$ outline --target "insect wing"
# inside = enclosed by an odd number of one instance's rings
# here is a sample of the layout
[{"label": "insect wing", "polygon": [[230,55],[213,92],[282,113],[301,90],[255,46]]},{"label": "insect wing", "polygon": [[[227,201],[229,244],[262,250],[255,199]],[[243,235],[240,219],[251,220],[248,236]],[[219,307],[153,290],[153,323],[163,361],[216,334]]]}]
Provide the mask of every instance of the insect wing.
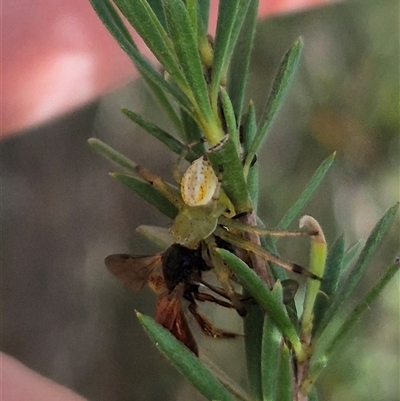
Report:
[{"label": "insect wing", "polygon": [[176,290],[171,293],[165,292],[159,296],[155,313],[155,320],[174,335],[176,339],[186,346],[189,349],[198,357],[198,347],[183,311],[182,304],[182,297]]},{"label": "insect wing", "polygon": [[161,266],[161,254],[158,254],[150,256],[133,256],[126,254],[116,254],[106,256],[105,263],[109,271],[121,279],[127,286],[135,291],[140,291],[149,280],[151,275],[157,267]]}]

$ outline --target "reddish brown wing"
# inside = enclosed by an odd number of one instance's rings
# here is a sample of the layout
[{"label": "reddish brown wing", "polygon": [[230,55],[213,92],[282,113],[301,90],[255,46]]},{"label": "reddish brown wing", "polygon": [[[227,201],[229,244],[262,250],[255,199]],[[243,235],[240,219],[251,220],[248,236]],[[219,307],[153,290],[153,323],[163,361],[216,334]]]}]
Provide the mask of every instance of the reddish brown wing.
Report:
[{"label": "reddish brown wing", "polygon": [[133,256],[126,254],[116,254],[106,256],[105,263],[110,272],[118,277],[129,287],[135,291],[141,290],[148,281],[151,275],[157,267],[161,266],[161,254],[158,254],[150,256]]},{"label": "reddish brown wing", "polygon": [[187,321],[182,308],[182,295],[175,290],[179,287],[179,284],[172,293],[165,292],[159,296],[155,313],[155,320],[169,331],[183,344],[188,348],[198,357],[198,347]]}]

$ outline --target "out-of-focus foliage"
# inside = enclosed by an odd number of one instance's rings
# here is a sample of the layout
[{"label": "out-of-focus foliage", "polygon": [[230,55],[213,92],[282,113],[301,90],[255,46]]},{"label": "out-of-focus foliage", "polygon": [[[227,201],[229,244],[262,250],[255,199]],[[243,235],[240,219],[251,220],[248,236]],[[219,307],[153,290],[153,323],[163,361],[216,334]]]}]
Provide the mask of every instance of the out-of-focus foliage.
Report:
[{"label": "out-of-focus foliage", "polygon": [[[146,219],[146,224],[162,225],[161,215],[116,182],[106,179],[107,166],[86,147],[86,138],[96,136],[158,172],[171,171],[172,161],[167,150],[146,136],[118,111],[119,105],[142,112],[159,125],[165,126],[165,121],[139,82],[107,97],[98,106],[92,106],[56,123],[3,143],[3,231],[3,280],[6,285],[3,292],[3,349],[42,373],[76,390],[92,400],[160,400],[199,400],[188,387],[176,388],[177,375],[157,353],[135,321],[134,307],[151,314],[153,298],[121,291],[121,287],[105,270],[103,260],[106,255],[124,250],[139,254],[148,246],[133,230]],[[258,111],[266,100],[270,84],[282,55],[300,34],[305,39],[304,53],[284,107],[276,119],[263,154],[260,213],[272,227],[298,196],[321,161],[335,149],[339,153],[329,177],[321,186],[306,211],[316,217],[324,228],[330,245],[339,233],[345,232],[348,247],[357,238],[365,238],[384,211],[399,198],[399,79],[398,0],[359,0],[260,22],[251,68],[250,89]],[[398,282],[393,282],[350,335],[341,355],[335,359],[320,379],[321,399],[355,401],[390,401],[399,399],[399,335]],[[360,299],[399,248],[399,224],[389,233],[365,280],[359,286]],[[218,342],[219,364],[227,366],[239,383],[244,384],[243,369],[234,362],[242,358],[240,343]],[[308,260],[293,240],[284,240],[279,248],[281,254],[300,262]],[[216,310],[212,317],[219,325],[234,331],[240,330],[235,314],[227,315]],[[215,354],[215,343],[198,335],[211,356]]]},{"label": "out-of-focus foliage", "polygon": [[[284,110],[280,113],[262,159],[267,160],[261,176],[265,178],[265,184],[261,186],[261,213],[269,217],[272,225],[294,199],[320,158],[334,150],[339,152],[330,181],[324,183],[307,209],[327,228],[336,226],[336,232],[327,232],[329,244],[333,244],[334,236],[344,231],[348,245],[358,238],[365,238],[367,231],[379,217],[379,211],[399,198],[400,183],[399,172],[399,73],[398,69],[399,45],[397,32],[399,7],[396,1],[380,2],[349,2],[337,7],[329,7],[314,13],[307,13],[264,22],[258,32],[253,69],[254,88],[260,88],[273,70],[280,52],[296,35],[303,35],[305,46],[302,61]],[[395,279],[377,303],[351,334],[340,358],[336,358],[323,375],[321,399],[340,400],[393,400],[399,397],[399,391],[394,374],[399,375],[399,346],[398,279]],[[374,281],[388,259],[386,255],[393,255],[399,248],[399,227],[397,219],[397,227],[392,229],[392,237],[387,239],[366,279],[361,283],[359,293],[365,295],[365,288]],[[258,91],[259,99],[266,97]]]}]

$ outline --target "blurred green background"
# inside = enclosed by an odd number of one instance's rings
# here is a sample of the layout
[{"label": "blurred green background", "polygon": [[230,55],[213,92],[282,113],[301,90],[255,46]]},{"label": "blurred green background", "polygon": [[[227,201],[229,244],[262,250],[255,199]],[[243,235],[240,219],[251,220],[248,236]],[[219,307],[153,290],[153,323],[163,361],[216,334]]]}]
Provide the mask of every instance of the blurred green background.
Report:
[{"label": "blurred green background", "polygon": [[[140,328],[134,315],[134,309],[153,314],[155,298],[149,290],[134,295],[106,271],[103,260],[110,253],[126,252],[144,254],[159,251],[134,232],[139,224],[169,225],[168,220],[106,174],[113,168],[89,149],[85,141],[92,136],[98,137],[138,162],[169,178],[176,158],[127,120],[118,110],[123,106],[142,113],[161,126],[171,129],[141,82],[137,81],[57,121],[2,143],[3,203],[1,210],[3,230],[2,349],[41,373],[77,391],[92,401],[202,400],[161,356]],[[340,233],[345,233],[348,245],[365,238],[385,210],[399,200],[399,1],[358,0],[260,22],[252,62],[249,91],[258,109],[265,103],[271,82],[281,57],[299,35],[305,43],[303,56],[288,97],[258,158],[261,164],[260,213],[267,225],[273,227],[297,198],[319,164],[334,150],[339,151],[336,163],[304,212],[320,220],[330,244]],[[400,331],[399,280],[397,276],[343,344],[342,350],[321,376],[318,386],[321,400],[342,401],[395,401],[400,399],[399,380]],[[205,353],[245,386],[243,348],[240,340],[207,340],[195,329]],[[370,288],[399,251],[399,216],[360,286],[355,302]],[[240,321],[235,314],[209,306],[207,312],[219,326],[240,331]],[[287,257],[306,264],[308,252],[294,240],[281,241],[279,251]]]}]

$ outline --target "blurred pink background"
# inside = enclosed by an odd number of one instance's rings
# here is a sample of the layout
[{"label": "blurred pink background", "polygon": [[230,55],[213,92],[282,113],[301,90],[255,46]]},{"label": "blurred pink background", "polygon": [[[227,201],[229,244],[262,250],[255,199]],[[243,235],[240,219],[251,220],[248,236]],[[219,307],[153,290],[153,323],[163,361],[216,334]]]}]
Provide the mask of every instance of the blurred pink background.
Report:
[{"label": "blurred pink background", "polygon": [[[1,136],[17,134],[30,127],[37,125],[79,107],[104,93],[124,84],[135,77],[135,72],[129,59],[117,45],[98,19],[87,0],[55,0],[51,1],[5,0],[2,5],[3,16],[2,95],[1,101],[2,123]],[[78,396],[29,370],[14,359],[4,356],[2,360],[2,370],[1,374],[3,395],[2,401],[22,400],[81,400]],[[316,6],[334,1],[330,0],[267,0],[260,2],[259,15],[263,17],[275,14],[293,12],[305,7]],[[212,25],[215,25],[217,1],[213,1]]]},{"label": "blurred pink background", "polygon": [[[11,135],[71,110],[87,102],[105,92],[132,79],[135,75],[132,63],[114,41],[95,14],[88,0],[55,0],[51,1],[43,0],[32,1],[26,0],[5,0],[2,5],[3,16],[2,99],[2,135]],[[333,0],[268,0],[260,2],[259,12],[260,16],[291,12],[306,7],[321,5]],[[212,1],[212,17],[211,25],[215,26],[217,1]]]}]

